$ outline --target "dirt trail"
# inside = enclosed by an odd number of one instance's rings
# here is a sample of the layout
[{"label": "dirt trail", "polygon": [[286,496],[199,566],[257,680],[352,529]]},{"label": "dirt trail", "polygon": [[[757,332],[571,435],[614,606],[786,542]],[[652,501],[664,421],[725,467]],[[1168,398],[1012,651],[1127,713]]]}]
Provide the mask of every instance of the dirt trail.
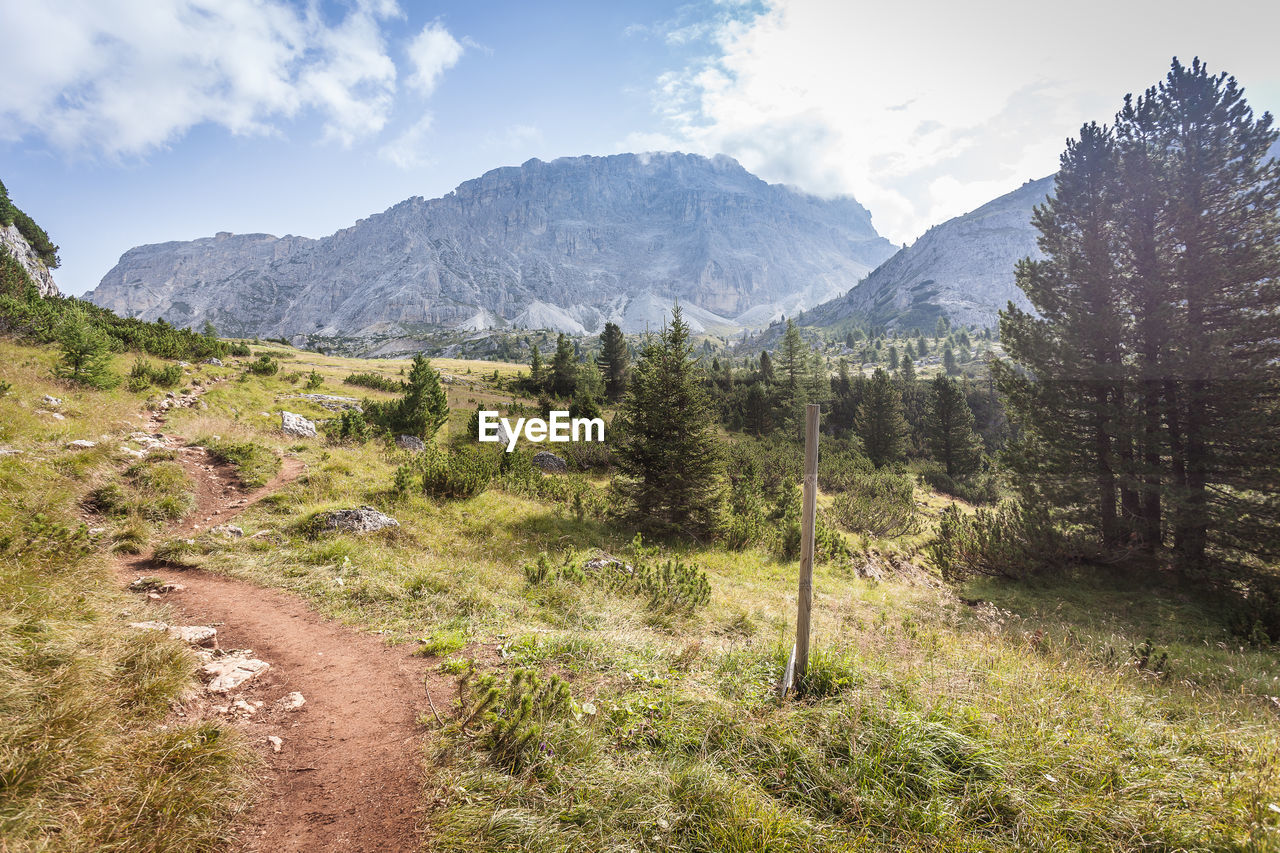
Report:
[{"label": "dirt trail", "polygon": [[[148,554],[118,560],[116,570],[122,582],[157,573],[186,587],[162,596],[189,625],[215,625],[219,648],[251,650],[272,668],[226,698],[216,698],[212,704],[228,704],[237,698],[264,703],[261,709],[239,724],[263,754],[268,768],[263,794],[239,835],[247,851],[415,851],[420,849],[421,753],[422,728],[417,721],[429,709],[424,684],[429,667],[423,660],[314,613],[299,598],[215,574],[157,567]],[[297,459],[286,459],[281,473],[268,485],[251,493],[241,488],[230,466],[217,463],[200,448],[183,448],[180,438],[164,435],[196,485],[196,511],[169,531],[179,536],[229,522],[245,508],[300,475],[303,467]],[[304,695],[306,705],[294,712],[273,706],[294,690]],[[267,736],[282,738],[281,751],[273,753]],[[160,435],[162,421],[153,417],[150,432]]]}]

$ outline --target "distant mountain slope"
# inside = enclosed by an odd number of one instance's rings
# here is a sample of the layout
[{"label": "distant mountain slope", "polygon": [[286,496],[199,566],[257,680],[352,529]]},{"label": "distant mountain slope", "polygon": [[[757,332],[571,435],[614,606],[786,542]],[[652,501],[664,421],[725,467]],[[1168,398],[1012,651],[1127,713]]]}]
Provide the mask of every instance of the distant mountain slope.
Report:
[{"label": "distant mountain slope", "polygon": [[969,213],[934,227],[912,245],[906,246],[845,295],[805,313],[799,322],[809,326],[834,327],[851,320],[904,329],[932,329],[938,316],[945,314],[953,323],[995,326],[997,313],[1010,301],[1024,308],[1031,307],[1014,282],[1014,264],[1023,257],[1042,257],[1036,244],[1038,233],[1031,223],[1032,210],[1052,193],[1054,177],[1031,181]]},{"label": "distant mountain slope", "polygon": [[811,307],[844,292],[894,251],[874,230],[868,212],[850,197],[826,200],[758,180],[730,158],[675,154],[625,154],[606,157],[574,157],[493,170],[438,199],[413,198],[323,239],[226,234],[188,242],[144,246],[127,251],[88,298],[123,315],[196,327],[211,319],[223,334],[349,336],[390,335],[433,327],[479,330],[510,325],[590,334],[612,319],[631,332],[658,326],[673,300],[687,305],[695,327],[733,330]]}]

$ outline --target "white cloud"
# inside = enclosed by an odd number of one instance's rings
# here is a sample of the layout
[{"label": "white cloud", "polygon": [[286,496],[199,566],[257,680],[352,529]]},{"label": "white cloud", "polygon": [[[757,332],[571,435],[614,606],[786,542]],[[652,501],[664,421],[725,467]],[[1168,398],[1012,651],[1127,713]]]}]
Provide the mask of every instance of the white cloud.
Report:
[{"label": "white cloud", "polygon": [[237,134],[270,133],[283,121],[313,110],[323,118],[326,138],[346,145],[378,133],[386,124],[395,96],[396,69],[387,52],[381,24],[402,14],[394,0],[359,1],[335,21],[326,19],[314,2],[301,9],[280,0],[48,0],[38,3],[0,3],[0,52],[11,72],[0,77],[0,137],[42,136],[63,150],[119,156],[139,156],[173,141],[196,125],[213,122]]},{"label": "white cloud", "polygon": [[[1125,92],[1144,89],[1162,77],[1173,54],[1188,62],[1197,53],[1215,69],[1228,69],[1253,93],[1256,110],[1276,105],[1256,101],[1257,92],[1276,93],[1280,84],[1272,42],[1280,16],[1280,6],[1241,4],[1210,16],[1192,12],[1189,0],[1168,4],[1155,16],[1141,4],[1079,0],[1065,16],[1055,7],[1009,1],[968,4],[934,0],[913,4],[851,3],[846,0],[775,0],[761,12],[724,4],[711,12],[713,55],[659,77],[653,93],[664,131],[628,137],[626,145],[727,153],[766,179],[791,183],[824,196],[851,192],[873,212],[878,230],[898,242],[909,241],[937,222],[967,211],[1029,179],[1053,172],[1065,139],[1088,120],[1109,121]],[[681,20],[670,38],[681,43],[698,30]]]},{"label": "white cloud", "polygon": [[427,96],[433,92],[443,73],[458,62],[464,51],[464,47],[437,21],[425,26],[408,46],[408,54],[415,70],[409,79],[409,84],[421,94]]},{"label": "white cloud", "polygon": [[426,141],[432,126],[434,118],[432,114],[426,113],[420,119],[379,149],[379,156],[402,169],[418,168],[429,163]]}]

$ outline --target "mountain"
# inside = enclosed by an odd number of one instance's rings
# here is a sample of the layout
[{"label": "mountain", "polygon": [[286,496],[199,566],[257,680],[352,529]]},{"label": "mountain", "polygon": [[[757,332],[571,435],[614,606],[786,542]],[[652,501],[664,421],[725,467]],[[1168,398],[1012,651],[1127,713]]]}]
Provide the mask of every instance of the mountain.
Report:
[{"label": "mountain", "polygon": [[[16,260],[22,271],[13,274],[22,290],[26,287],[24,276],[33,283],[42,297],[60,296],[60,292],[50,271],[58,266],[58,247],[52,244],[47,233],[10,200],[6,186],[0,181],[0,256],[7,255]],[[0,280],[5,280],[4,272],[0,269]]]},{"label": "mountain", "polygon": [[471,331],[510,326],[593,334],[611,319],[630,332],[659,327],[669,306],[678,299],[695,329],[730,332],[804,310],[844,292],[893,252],[894,246],[875,232],[867,211],[852,198],[823,199],[757,179],[730,158],[663,153],[564,158],[495,169],[438,199],[411,198],[325,238],[220,233],[213,237],[137,247],[126,252],[87,298],[122,315],[197,327],[209,319],[225,335],[332,337],[391,337],[440,327]]},{"label": "mountain", "polygon": [[1026,310],[1031,307],[1014,282],[1014,264],[1023,257],[1043,257],[1036,244],[1038,233],[1031,223],[1032,210],[1053,192],[1053,175],[1033,181],[966,214],[933,227],[913,244],[900,250],[845,295],[805,313],[798,321],[809,326],[834,327],[851,320],[903,329],[932,329],[938,316],[945,314],[954,324],[995,326],[998,312],[1010,301]]}]

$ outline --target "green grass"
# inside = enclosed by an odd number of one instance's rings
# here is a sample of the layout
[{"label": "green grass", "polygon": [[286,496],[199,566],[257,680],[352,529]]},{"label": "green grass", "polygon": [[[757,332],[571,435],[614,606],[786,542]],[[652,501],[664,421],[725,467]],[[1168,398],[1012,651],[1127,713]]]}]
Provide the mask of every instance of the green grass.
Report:
[{"label": "green grass", "polygon": [[205,447],[213,458],[233,466],[242,484],[248,488],[257,488],[265,485],[279,472],[281,465],[279,457],[268,448],[253,441],[233,441],[217,438],[201,437],[193,443]]},{"label": "green grass", "polygon": [[[117,455],[123,436],[136,429],[143,398],[122,388],[98,392],[61,387],[48,376],[54,353],[48,348],[19,347],[0,340],[0,351],[12,389],[0,411],[0,442],[25,452],[0,458],[0,848],[9,851],[209,851],[223,849],[252,789],[252,756],[235,729],[218,724],[186,722],[170,716],[171,706],[195,687],[195,661],[184,645],[161,635],[126,628],[146,612],[139,600],[120,589],[108,569],[110,544],[124,531],[141,550],[154,527],[150,516],[172,517],[168,500],[187,501],[185,478],[163,455],[129,464]],[[80,517],[90,492],[113,498],[106,534],[91,537]],[[36,412],[45,394],[63,398],[61,422]],[[63,446],[72,438],[88,438],[99,446],[82,452]]]},{"label": "green grass", "polygon": [[[306,439],[287,445],[307,467],[302,477],[240,516],[245,539],[206,536],[172,546],[186,563],[300,594],[322,613],[443,659],[439,670],[460,682],[451,703],[435,699],[446,722],[427,737],[426,817],[432,851],[771,851],[1280,850],[1280,730],[1272,697],[1280,695],[1277,651],[1233,645],[1215,607],[1158,575],[1101,570],[1018,585],[983,582],[961,591],[975,607],[935,583],[861,580],[848,560],[815,567],[812,660],[805,699],[778,702],[774,690],[793,638],[797,565],[761,550],[687,546],[632,547],[634,532],[495,485],[473,499],[447,500],[393,492],[393,471],[410,457],[384,442],[338,446]],[[219,383],[204,397],[209,409],[172,412],[172,429],[278,454],[286,446],[276,429],[280,407],[320,421],[334,414],[293,397],[301,388],[277,376]],[[530,582],[522,568],[544,551],[555,560],[569,548],[583,556],[600,549],[627,561],[676,559],[702,567],[710,584],[709,600],[694,608],[653,607],[649,597],[567,572]],[[402,527],[369,535],[308,535],[305,520],[324,510],[367,504],[396,516]],[[352,371],[397,376],[395,365],[293,352],[288,367],[319,373],[331,389]],[[449,389],[455,435],[478,400],[509,402],[478,367]],[[521,703],[512,673],[527,666],[547,685],[563,678],[573,701]],[[855,537],[852,543],[912,558],[926,533],[887,542]],[[62,483],[98,470],[91,458],[49,470]],[[948,501],[917,491],[927,517]],[[499,695],[477,713],[489,676]],[[520,718],[513,733],[497,723]],[[113,536],[127,534],[125,515]]]},{"label": "green grass", "polygon": [[[807,700],[778,703],[773,690],[792,640],[796,565],[760,551],[666,546],[658,559],[678,558],[705,568],[711,584],[710,602],[692,613],[655,610],[644,597],[566,576],[529,583],[522,568],[543,553],[602,550],[632,561],[631,532],[495,486],[473,499],[439,501],[390,489],[395,467],[409,457],[378,441],[362,446],[307,445],[298,451],[308,472],[275,498],[241,516],[246,531],[271,530],[270,539],[209,540],[198,565],[302,594],[323,612],[433,655],[449,655],[444,672],[465,673],[461,660],[474,655],[479,672],[500,675],[519,665],[566,679],[576,705],[540,718],[537,755],[515,772],[459,726],[471,709],[462,698],[442,713],[452,722],[428,742],[432,845],[437,850],[1028,850],[1276,850],[1280,737],[1269,697],[1280,693],[1275,652],[1234,647],[1213,611],[1184,600],[1186,591],[1142,581],[1109,584],[1087,577],[1016,587],[992,585],[963,592],[995,603],[970,608],[939,586],[859,580],[848,562],[815,568],[814,652]],[[399,518],[401,529],[385,535],[308,537],[300,522],[323,509],[370,504]],[[233,382],[211,391],[204,423],[213,431],[227,430],[253,389]],[[1171,661],[1167,676],[1137,666],[1146,638]],[[315,357],[319,371],[339,380],[361,363]],[[855,541],[912,556],[924,533],[896,542]],[[929,509],[946,502],[924,494]]]}]

